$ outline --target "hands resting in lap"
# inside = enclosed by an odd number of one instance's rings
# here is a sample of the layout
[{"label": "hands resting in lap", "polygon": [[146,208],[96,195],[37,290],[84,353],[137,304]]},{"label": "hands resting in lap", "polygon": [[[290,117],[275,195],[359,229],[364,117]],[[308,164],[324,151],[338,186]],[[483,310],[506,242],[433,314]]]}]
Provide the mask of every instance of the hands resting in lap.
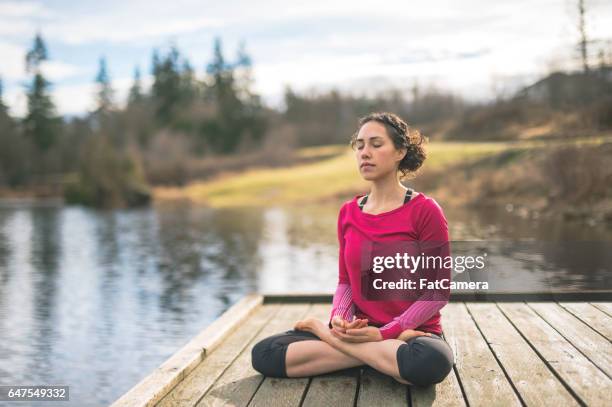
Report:
[{"label": "hands resting in lap", "polygon": [[[372,326],[368,326],[368,319],[357,319],[355,316],[352,321],[348,321],[339,316],[334,316],[331,321],[331,333],[336,337],[344,341],[355,343],[375,341],[382,341],[383,339],[379,328]],[[421,331],[410,329],[406,329],[396,339],[404,341],[417,336],[431,336],[431,334]]]}]

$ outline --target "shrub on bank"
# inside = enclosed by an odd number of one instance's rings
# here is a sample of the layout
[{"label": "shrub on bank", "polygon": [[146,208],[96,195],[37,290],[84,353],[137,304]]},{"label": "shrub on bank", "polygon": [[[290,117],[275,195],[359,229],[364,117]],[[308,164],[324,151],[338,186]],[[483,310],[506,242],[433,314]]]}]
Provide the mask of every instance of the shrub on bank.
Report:
[{"label": "shrub on bank", "polygon": [[137,157],[128,153],[116,151],[105,137],[93,137],[84,144],[80,160],[79,171],[67,179],[64,190],[64,196],[67,203],[72,204],[79,204],[97,207],[131,207],[145,205],[149,203],[152,198]]}]

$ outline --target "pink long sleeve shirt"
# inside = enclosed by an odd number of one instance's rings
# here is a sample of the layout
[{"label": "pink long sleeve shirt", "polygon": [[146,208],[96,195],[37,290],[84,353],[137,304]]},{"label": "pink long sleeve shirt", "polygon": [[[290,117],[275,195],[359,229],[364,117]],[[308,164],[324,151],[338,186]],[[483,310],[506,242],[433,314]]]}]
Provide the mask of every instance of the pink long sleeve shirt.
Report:
[{"label": "pink long sleeve shirt", "polygon": [[[408,329],[416,329],[437,334],[442,334],[440,310],[448,303],[447,299],[436,300],[394,301],[367,301],[361,296],[360,264],[362,257],[361,249],[364,241],[383,241],[397,239],[408,241],[431,242],[449,242],[449,237],[447,221],[441,208],[435,200],[421,193],[400,207],[390,211],[374,215],[363,212],[358,205],[359,195],[343,204],[339,212],[337,228],[339,243],[339,276],[338,283],[333,299],[333,307],[330,319],[338,315],[350,321],[354,315],[358,318],[367,318],[370,325],[379,326],[383,339],[397,338],[402,331]],[[450,279],[450,270],[443,270],[446,276]]]}]

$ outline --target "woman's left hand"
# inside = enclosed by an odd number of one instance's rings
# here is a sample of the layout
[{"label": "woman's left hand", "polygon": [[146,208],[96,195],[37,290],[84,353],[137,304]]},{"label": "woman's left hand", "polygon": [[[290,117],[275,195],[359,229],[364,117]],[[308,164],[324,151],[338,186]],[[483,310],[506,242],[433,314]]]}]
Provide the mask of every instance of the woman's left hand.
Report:
[{"label": "woman's left hand", "polygon": [[347,329],[345,333],[337,332],[333,330],[331,331],[333,335],[347,342],[359,343],[362,342],[383,341],[383,338],[380,332],[379,328],[372,326],[366,326],[361,328],[357,328]]}]

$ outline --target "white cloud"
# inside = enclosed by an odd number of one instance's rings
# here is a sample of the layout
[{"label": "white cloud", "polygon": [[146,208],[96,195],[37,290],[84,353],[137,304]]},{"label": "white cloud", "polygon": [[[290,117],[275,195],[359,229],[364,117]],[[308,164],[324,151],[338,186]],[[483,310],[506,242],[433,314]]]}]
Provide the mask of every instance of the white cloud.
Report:
[{"label": "white cloud", "polygon": [[35,31],[35,26],[32,22],[24,20],[17,20],[8,18],[5,16],[0,15],[0,35],[5,38],[10,37],[17,37],[32,36]]},{"label": "white cloud", "polygon": [[[95,109],[97,88],[94,82],[86,84],[57,86],[53,88],[52,96],[58,110],[61,114],[77,115],[93,111]],[[124,106],[130,88],[133,82],[133,78],[126,77],[116,79],[112,81],[112,86],[115,93],[114,101],[120,106]],[[152,81],[151,76],[144,76],[141,80],[144,87],[148,87]]]},{"label": "white cloud", "polygon": [[[56,111],[62,115],[69,114],[81,114],[93,108],[93,97],[95,89],[93,82],[92,84],[82,84],[74,85],[54,86],[51,91],[51,98],[56,107]],[[10,107],[11,115],[18,117],[24,117],[27,111],[27,97],[24,89],[19,87],[14,87],[6,92],[6,99],[7,103]]]},{"label": "white cloud", "polygon": [[39,2],[19,1],[4,1],[0,3],[0,15],[2,16],[14,18],[17,17],[26,17],[37,16],[43,14],[47,14],[44,8]]},{"label": "white cloud", "polygon": [[52,11],[41,4],[37,2],[21,1],[17,2],[11,1],[0,2],[0,36],[7,38],[11,37],[18,41],[25,36],[30,37],[43,23],[53,19],[56,14]]},{"label": "white cloud", "polygon": [[93,110],[94,104],[95,85],[92,83],[90,84],[69,85],[63,86],[57,86],[53,91],[53,99],[59,112],[70,115],[73,114],[78,114]]},{"label": "white cloud", "polygon": [[26,51],[24,47],[12,43],[0,41],[0,58],[2,62],[0,65],[0,75],[3,80],[18,80],[23,78],[25,73],[25,57]]},{"label": "white cloud", "polygon": [[[276,105],[283,92],[284,86],[289,83],[295,90],[302,91],[314,86],[324,89],[335,87],[348,91],[371,94],[387,86],[392,86],[408,89],[415,81],[423,85],[430,84],[456,92],[474,99],[481,99],[492,96],[493,89],[491,81],[506,77],[526,76],[538,71],[538,67],[529,56],[535,55],[539,50],[537,42],[534,46],[513,46],[500,50],[491,51],[471,49],[460,43],[454,50],[451,43],[449,49],[415,50],[407,50],[403,53],[397,51],[393,53],[382,50],[376,53],[363,53],[345,56],[321,55],[314,53],[285,59],[281,62],[261,63],[254,66],[255,85],[258,91],[263,94]],[[474,57],[468,58],[461,55],[474,53]],[[368,92],[368,86],[373,87],[373,92]]]},{"label": "white cloud", "polygon": [[[28,80],[28,75],[25,70],[25,57],[27,50],[23,47],[15,44],[4,42],[0,42],[0,55],[3,61],[0,65],[0,77],[4,82],[13,81],[15,82]],[[73,64],[70,64],[59,61],[50,60],[42,63],[42,71],[45,77],[51,81],[55,81],[69,78],[83,71],[83,68]]]},{"label": "white cloud", "polygon": [[46,30],[49,36],[57,39],[67,44],[78,45],[96,42],[133,43],[138,40],[183,34],[196,31],[200,29],[220,26],[220,22],[206,17],[180,18],[166,18],[158,20],[141,20],[136,23],[133,16],[107,16],[90,17],[70,23],[64,21],[50,24]]},{"label": "white cloud", "polygon": [[77,66],[72,64],[68,64],[60,61],[56,61],[50,60],[51,61],[46,61],[41,65],[42,72],[45,76],[45,77],[51,81],[55,81],[65,79],[73,76],[82,72],[83,68]]},{"label": "white cloud", "polygon": [[[51,96],[58,112],[64,115],[80,115],[91,111],[95,109],[95,97],[97,89],[94,82],[84,84],[62,85],[53,86],[51,90]],[[25,117],[27,106],[27,98],[24,88],[14,87],[6,92],[5,99],[11,110],[11,114],[16,117]],[[133,78],[118,78],[111,83],[115,92],[115,101],[119,106],[123,106],[126,100],[130,88],[133,82]],[[149,87],[153,79],[149,76],[144,76],[141,81],[143,87]]]},{"label": "white cloud", "polygon": [[[314,85],[323,87],[360,88],[372,82],[398,84],[417,81],[445,86],[469,96],[486,94],[492,90],[491,80],[515,84],[531,76],[544,73],[553,58],[566,67],[572,45],[577,39],[573,2],[571,8],[565,0],[521,0],[493,4],[484,0],[438,0],[416,6],[400,0],[387,1],[375,7],[371,1],[321,0],[288,4],[280,0],[253,2],[241,0],[226,0],[212,4],[198,0],[135,0],[129,1],[109,0],[103,3],[88,1],[77,2],[73,7],[54,9],[42,2],[0,2],[0,74],[4,79],[19,80],[24,77],[24,48],[20,44],[40,27],[48,43],[68,44],[78,51],[79,45],[96,46],[112,61],[114,51],[126,45],[152,48],[169,39],[193,44],[183,52],[201,67],[210,50],[200,46],[212,36],[201,31],[222,35],[225,41],[235,42],[240,38],[246,39],[248,50],[255,61],[254,72],[256,89],[268,100],[279,97],[286,83],[297,89],[306,89]],[[61,113],[83,112],[93,99],[90,84],[55,87],[54,94]],[[594,3],[586,13],[592,38],[612,36],[612,25],[608,24],[612,11],[612,2]],[[62,80],[83,72],[84,67],[71,65],[65,61],[51,60],[44,69],[52,81]],[[118,100],[124,100],[131,80],[113,80]],[[81,96],[76,95],[78,89],[89,92]]]},{"label": "white cloud", "polygon": [[3,97],[5,102],[9,108],[10,114],[15,117],[22,117],[25,115],[27,104],[27,100],[24,91],[20,88],[15,86],[5,90]]}]

